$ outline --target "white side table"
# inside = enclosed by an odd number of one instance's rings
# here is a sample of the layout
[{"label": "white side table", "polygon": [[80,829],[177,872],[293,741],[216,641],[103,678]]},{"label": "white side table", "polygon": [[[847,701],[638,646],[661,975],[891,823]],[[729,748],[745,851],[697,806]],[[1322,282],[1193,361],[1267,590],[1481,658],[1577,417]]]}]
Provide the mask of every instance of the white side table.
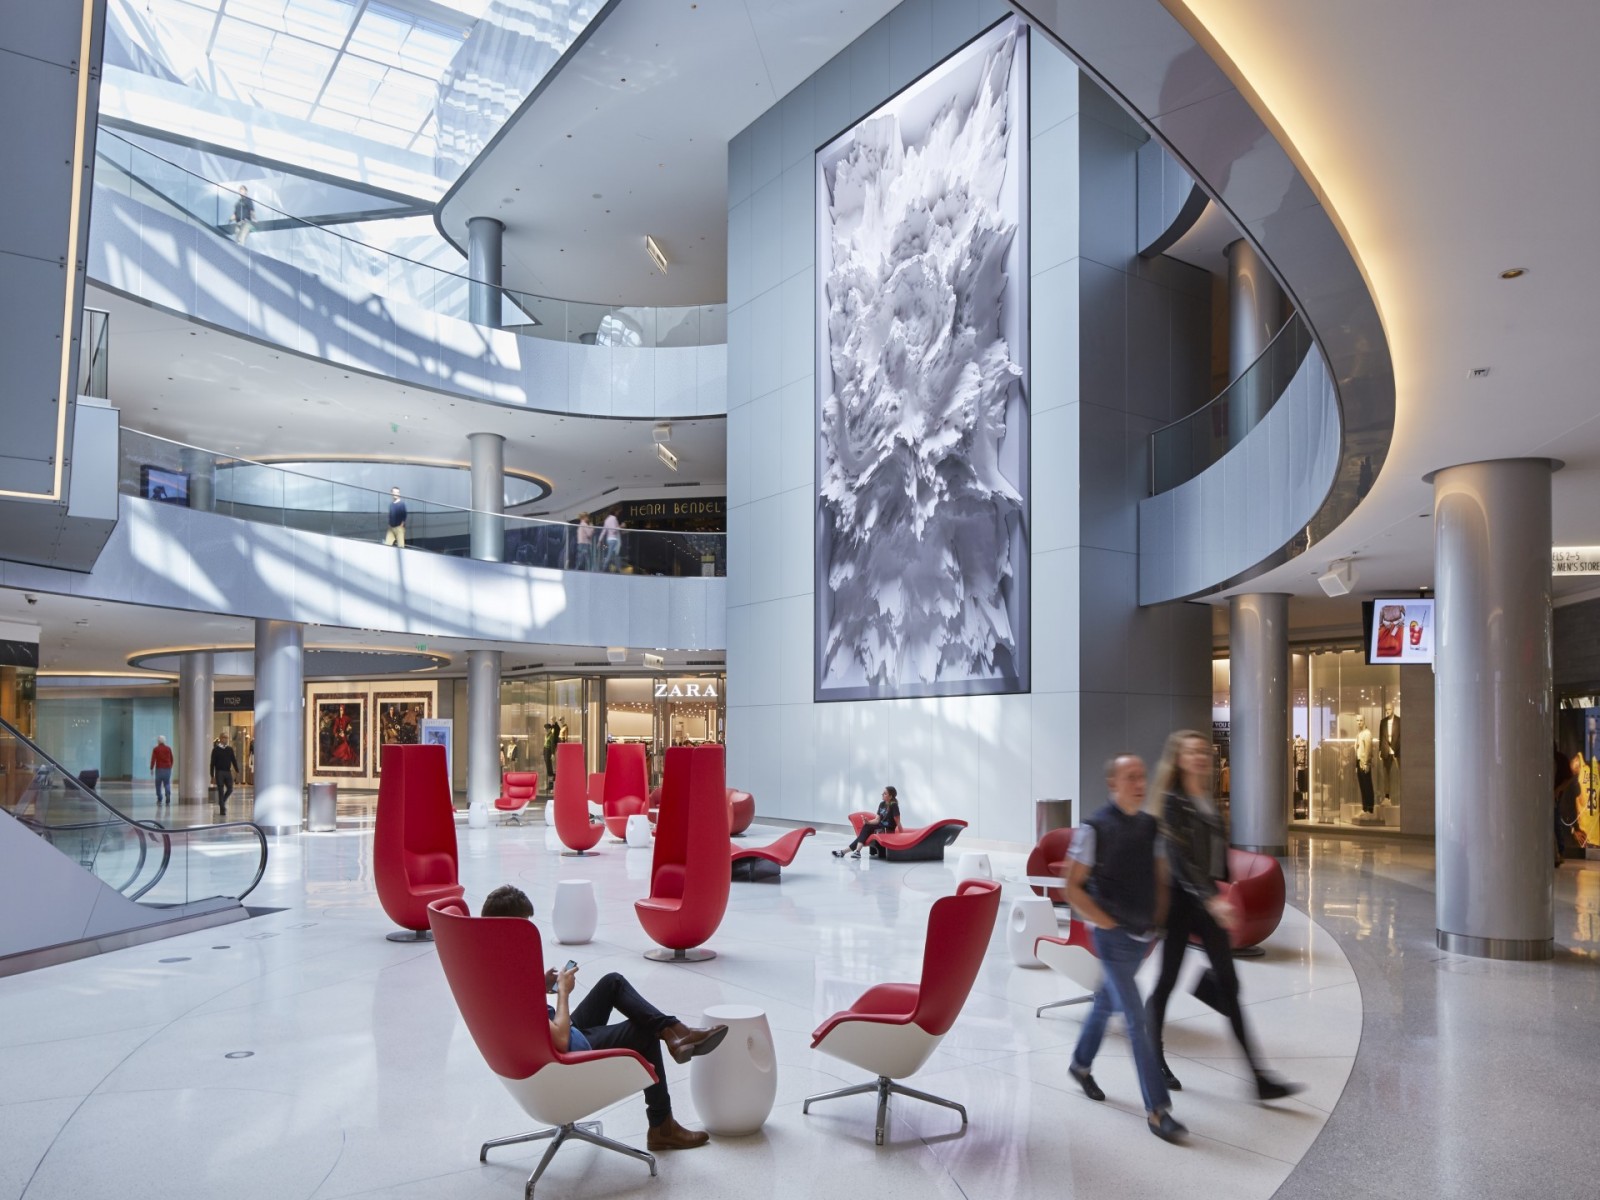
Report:
[{"label": "white side table", "polygon": [[695,1108],[706,1130],[720,1136],[742,1136],[758,1132],[771,1112],[776,1094],[777,1079],[774,1045],[766,1014],[761,1008],[743,1005],[725,1005],[705,1008],[702,1025],[726,1024],[730,1029],[721,1045],[709,1054],[690,1060],[690,1082]]},{"label": "white side table", "polygon": [[1038,937],[1057,935],[1057,920],[1053,905],[1048,897],[1028,895],[1013,898],[1006,925],[1007,947],[1013,962],[1020,967],[1041,968],[1046,965],[1033,953]]},{"label": "white side table", "polygon": [[598,925],[598,911],[596,898],[592,882],[584,879],[558,881],[552,915],[552,924],[556,939],[560,944],[586,944],[592,940]]},{"label": "white side table", "polygon": [[969,880],[993,880],[993,873],[988,854],[980,852],[963,852],[959,857],[955,874],[958,883]]},{"label": "white side table", "polygon": [[625,832],[625,839],[628,846],[632,848],[646,848],[652,846],[653,829],[646,814],[634,814],[627,817]]}]

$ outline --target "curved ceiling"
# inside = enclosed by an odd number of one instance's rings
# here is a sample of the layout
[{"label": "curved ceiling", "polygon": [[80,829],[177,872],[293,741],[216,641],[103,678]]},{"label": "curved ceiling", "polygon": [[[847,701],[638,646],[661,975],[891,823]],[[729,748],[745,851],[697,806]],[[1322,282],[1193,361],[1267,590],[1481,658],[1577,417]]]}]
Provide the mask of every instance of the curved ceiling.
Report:
[{"label": "curved ceiling", "polygon": [[[557,67],[441,202],[437,220],[445,237],[464,248],[468,218],[491,215],[503,222],[504,285],[570,300],[650,305],[719,303],[726,298],[727,142],[893,8],[896,0],[620,0]],[[670,263],[666,276],[657,271],[645,253],[645,235],[655,237]]]}]

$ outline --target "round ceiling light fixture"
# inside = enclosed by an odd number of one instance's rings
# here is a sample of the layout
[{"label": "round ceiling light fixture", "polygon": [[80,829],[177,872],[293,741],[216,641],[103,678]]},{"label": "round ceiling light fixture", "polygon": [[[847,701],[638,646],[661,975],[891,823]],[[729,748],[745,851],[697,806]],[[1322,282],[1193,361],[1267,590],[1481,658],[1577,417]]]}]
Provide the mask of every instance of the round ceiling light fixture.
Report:
[{"label": "round ceiling light fixture", "polygon": [[1501,271],[1498,277],[1504,280],[1510,280],[1518,278],[1528,273],[1528,269],[1521,267],[1514,267]]}]

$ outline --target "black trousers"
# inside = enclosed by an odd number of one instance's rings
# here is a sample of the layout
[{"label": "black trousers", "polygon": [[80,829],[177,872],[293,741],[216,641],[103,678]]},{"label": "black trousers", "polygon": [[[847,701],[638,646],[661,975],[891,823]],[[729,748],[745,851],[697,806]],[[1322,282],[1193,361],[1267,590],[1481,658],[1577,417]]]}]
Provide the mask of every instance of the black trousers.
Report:
[{"label": "black trousers", "polygon": [[1363,770],[1358,765],[1356,773],[1363,811],[1371,814],[1374,810],[1374,789],[1371,769]]},{"label": "black trousers", "polygon": [[1260,1066],[1245,1025],[1238,999],[1238,984],[1229,937],[1200,901],[1181,888],[1173,886],[1166,935],[1162,950],[1162,968],[1158,982],[1147,1003],[1150,1034],[1159,1058],[1164,1063],[1163,1032],[1165,1008],[1178,979],[1184,955],[1192,934],[1198,934],[1216,978],[1222,1012],[1227,1018],[1252,1070],[1259,1071]]},{"label": "black trousers", "polygon": [[[671,1102],[666,1083],[660,1036],[663,1029],[677,1022],[677,1017],[662,1013],[642,997],[622,975],[610,972],[599,980],[570,1014],[572,1026],[578,1029],[594,1049],[624,1048],[637,1052],[649,1063],[656,1075],[656,1082],[644,1089],[648,1123],[652,1128],[671,1118]],[[623,1022],[607,1024],[613,1011],[625,1018]]]},{"label": "black trousers", "polygon": [[848,849],[853,851],[866,844],[867,839],[880,831],[882,827],[878,822],[869,820],[863,823],[862,829],[855,839],[850,844]]},{"label": "black trousers", "polygon": [[227,801],[233,792],[234,786],[233,774],[228,771],[219,771],[214,775],[218,793],[219,807],[225,807]]}]

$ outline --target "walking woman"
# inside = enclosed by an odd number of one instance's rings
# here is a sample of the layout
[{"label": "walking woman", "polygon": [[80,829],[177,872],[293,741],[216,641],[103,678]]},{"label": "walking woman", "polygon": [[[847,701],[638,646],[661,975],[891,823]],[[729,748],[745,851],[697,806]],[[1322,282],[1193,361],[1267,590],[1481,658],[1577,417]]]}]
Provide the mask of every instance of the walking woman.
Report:
[{"label": "walking woman", "polygon": [[1253,1072],[1258,1097],[1263,1101],[1281,1099],[1302,1090],[1301,1085],[1284,1082],[1262,1068],[1246,1027],[1238,998],[1238,984],[1228,930],[1235,922],[1235,913],[1219,892],[1217,883],[1227,878],[1227,834],[1211,796],[1212,750],[1209,737],[1186,729],[1169,735],[1156,774],[1162,836],[1170,867],[1172,884],[1160,978],[1148,1001],[1148,1024],[1165,1084],[1170,1091],[1181,1090],[1181,1084],[1166,1063],[1163,1046],[1163,1023],[1167,1001],[1174,989],[1191,935],[1197,935],[1208,957],[1215,984],[1213,1005],[1227,1018]]}]

